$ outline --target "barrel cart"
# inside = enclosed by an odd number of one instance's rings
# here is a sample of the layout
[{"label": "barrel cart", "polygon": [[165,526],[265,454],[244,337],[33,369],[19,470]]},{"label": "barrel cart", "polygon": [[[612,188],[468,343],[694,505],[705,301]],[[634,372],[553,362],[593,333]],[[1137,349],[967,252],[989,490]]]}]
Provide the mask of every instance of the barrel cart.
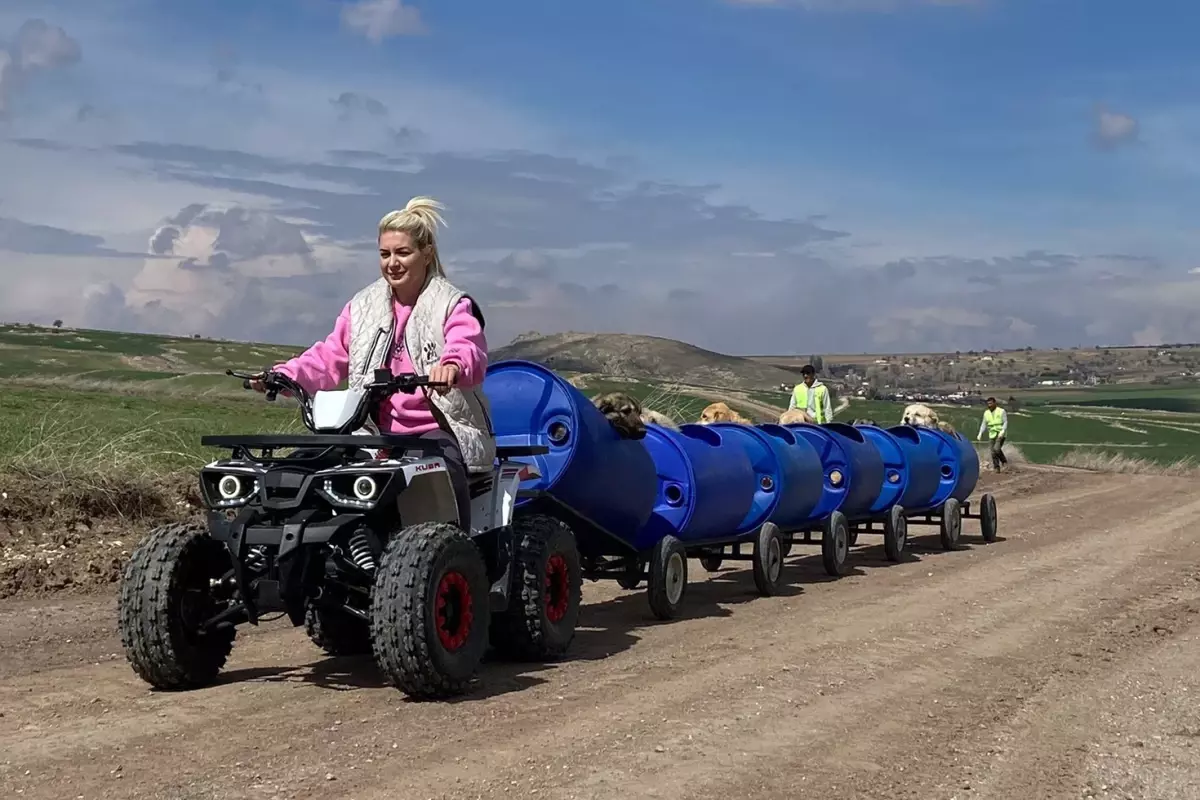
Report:
[{"label": "barrel cart", "polygon": [[907,525],[938,526],[943,549],[952,550],[959,546],[963,518],[979,519],[982,538],[989,543],[995,541],[997,529],[996,503],[994,497],[986,492],[979,497],[979,512],[971,513],[970,495],[977,486],[980,470],[978,453],[968,440],[959,433],[949,433],[933,427],[900,425],[885,429],[868,425],[854,426],[874,443],[884,460],[886,481],[898,487],[899,500],[884,520],[866,520],[857,525],[855,533],[882,533],[885,538],[885,554],[890,561],[899,561],[907,544]]},{"label": "barrel cart", "polygon": [[541,475],[523,484],[516,500],[517,515],[546,515],[562,520],[575,531],[583,577],[590,580],[613,579],[626,589],[635,589],[645,579],[650,610],[662,620],[679,616],[686,593],[688,557],[707,557],[715,548],[743,544],[753,551],[755,582],[762,594],[775,594],[782,575],[782,534],[770,520],[783,493],[778,475],[753,463],[741,435],[712,426],[684,425],[678,431],[649,424],[644,440],[622,439],[605,418],[579,390],[550,370],[531,362],[515,360],[491,364],[484,382],[498,445],[508,447],[545,445],[549,452],[526,459],[536,465]]},{"label": "barrel cart", "polygon": [[[885,481],[883,462],[877,449],[855,427],[839,423],[819,424],[798,423],[783,426],[771,424],[753,426],[760,434],[786,446],[778,447],[784,459],[794,465],[783,490],[785,499],[780,503],[780,510],[772,520],[780,527],[785,558],[798,540],[810,544],[813,534],[819,535],[824,571],[834,577],[842,576],[857,526],[875,519],[882,519],[891,512],[896,494]],[[702,566],[711,571],[718,569],[723,560],[740,560],[740,546],[735,545],[702,560]]]}]

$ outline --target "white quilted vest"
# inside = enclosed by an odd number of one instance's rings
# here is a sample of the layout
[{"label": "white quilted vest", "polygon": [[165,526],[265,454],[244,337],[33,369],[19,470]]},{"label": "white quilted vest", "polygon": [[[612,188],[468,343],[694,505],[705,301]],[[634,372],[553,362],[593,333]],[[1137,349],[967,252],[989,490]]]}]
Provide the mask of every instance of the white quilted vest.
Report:
[{"label": "white quilted vest", "polygon": [[[348,382],[350,389],[359,389],[374,376],[372,371],[383,366],[393,347],[395,321],[392,290],[382,277],[357,293],[351,300]],[[430,390],[429,397],[457,440],[469,472],[487,472],[493,468],[496,451],[488,400],[480,388],[464,390],[456,388],[442,395]],[[427,376],[431,368],[439,362],[445,344],[444,323],[456,304],[466,295],[442,277],[430,274],[403,331],[404,344],[416,374]],[[476,315],[483,325],[482,313],[475,307]]]}]

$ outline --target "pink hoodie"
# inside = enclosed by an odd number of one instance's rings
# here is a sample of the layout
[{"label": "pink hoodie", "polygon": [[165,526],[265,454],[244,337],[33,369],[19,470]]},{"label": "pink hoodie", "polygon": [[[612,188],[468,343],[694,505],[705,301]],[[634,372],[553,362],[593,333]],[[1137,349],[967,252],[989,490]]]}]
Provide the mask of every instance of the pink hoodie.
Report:
[{"label": "pink hoodie", "polygon": [[[300,355],[274,368],[297,382],[311,394],[323,390],[332,390],[347,379],[349,355],[350,306],[348,302],[338,317],[333,330],[325,340],[316,343]],[[487,345],[482,328],[471,312],[471,299],[463,298],[455,307],[445,322],[445,347],[440,362],[446,364],[455,363],[459,368],[458,387],[465,389],[482,384],[488,364]],[[439,428],[421,389],[412,394],[396,393],[383,403],[376,421],[383,433],[418,435]],[[403,345],[403,330],[413,308],[394,301],[394,343],[388,365],[393,374],[410,373],[414,371],[409,355]]]}]

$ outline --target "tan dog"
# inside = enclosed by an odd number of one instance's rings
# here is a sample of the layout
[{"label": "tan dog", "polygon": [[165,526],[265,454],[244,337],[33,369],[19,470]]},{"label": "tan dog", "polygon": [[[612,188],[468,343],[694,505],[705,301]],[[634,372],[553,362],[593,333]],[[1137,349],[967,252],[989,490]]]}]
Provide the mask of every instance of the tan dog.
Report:
[{"label": "tan dog", "polygon": [[816,422],[806,409],[791,408],[785,411],[780,415],[778,424],[783,425],[806,423],[810,424]]},{"label": "tan dog", "polygon": [[956,434],[956,430],[950,422],[946,421],[942,421],[938,420],[937,427],[944,432],[954,435]]},{"label": "tan dog", "polygon": [[603,395],[593,396],[592,401],[622,438],[631,439],[643,439],[646,434],[645,424],[651,423],[677,429],[673,421],[658,412],[644,409],[637,399],[625,393],[614,392]]},{"label": "tan dog", "polygon": [[917,403],[906,406],[903,413],[901,423],[906,425],[932,427],[937,427],[939,420],[937,413],[931,408],[924,404]]},{"label": "tan dog", "polygon": [[699,422],[706,425],[718,422],[729,422],[750,425],[752,421],[732,409],[724,402],[717,402],[709,405],[702,411]]}]

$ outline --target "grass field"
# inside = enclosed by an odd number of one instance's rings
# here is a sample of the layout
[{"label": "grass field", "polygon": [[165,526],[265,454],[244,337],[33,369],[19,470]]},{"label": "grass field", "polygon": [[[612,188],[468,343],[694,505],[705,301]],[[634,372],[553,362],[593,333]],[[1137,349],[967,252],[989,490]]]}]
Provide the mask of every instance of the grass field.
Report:
[{"label": "grass field", "polygon": [[1016,393],[1017,399],[1036,405],[1070,405],[1090,407],[1102,407],[1140,411],[1158,411],[1200,414],[1200,383],[1183,386],[1158,386],[1148,385],[1106,386],[1085,390],[1069,387],[1060,389],[1052,388]]},{"label": "grass field", "polygon": [[[198,440],[206,433],[301,431],[294,405],[282,400],[273,405],[243,391],[239,382],[222,374],[226,368],[256,369],[292,356],[300,348],[95,331],[54,330],[10,325],[0,327],[0,378],[7,386],[0,394],[0,468],[78,473],[116,468],[133,472],[190,470],[217,453],[201,447]],[[1090,389],[1047,389],[1020,393],[1021,409],[1010,413],[1010,440],[1033,462],[1094,458],[1098,452],[1167,465],[1200,460],[1200,387],[1130,386]],[[587,396],[617,390],[628,392],[680,422],[695,422],[712,393],[649,381],[630,381],[589,376],[583,391]],[[729,398],[732,407],[762,422],[770,417],[758,404],[786,408],[787,394],[764,391]],[[838,419],[872,418],[883,424],[896,423],[904,404],[855,401]],[[937,407],[940,415],[973,440],[978,429],[981,407]]]}]

